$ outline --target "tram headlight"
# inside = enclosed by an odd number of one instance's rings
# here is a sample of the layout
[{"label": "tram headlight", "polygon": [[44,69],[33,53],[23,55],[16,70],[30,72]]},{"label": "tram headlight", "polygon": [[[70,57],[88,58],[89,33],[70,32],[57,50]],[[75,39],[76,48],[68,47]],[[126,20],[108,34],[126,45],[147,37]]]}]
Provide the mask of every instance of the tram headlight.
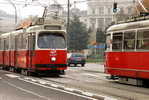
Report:
[{"label": "tram headlight", "polygon": [[56,61],[56,57],[52,57],[51,60],[51,61],[55,62],[53,61]]}]

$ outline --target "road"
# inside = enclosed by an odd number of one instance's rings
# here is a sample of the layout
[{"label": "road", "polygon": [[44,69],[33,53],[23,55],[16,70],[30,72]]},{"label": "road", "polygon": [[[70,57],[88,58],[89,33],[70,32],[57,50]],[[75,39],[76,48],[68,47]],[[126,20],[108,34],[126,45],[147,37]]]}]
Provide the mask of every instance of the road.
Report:
[{"label": "road", "polygon": [[96,100],[96,99],[89,97],[70,92],[59,89],[53,87],[40,84],[35,82],[27,81],[24,79],[27,78],[23,76],[18,74],[11,73],[4,71],[0,71],[0,100]]},{"label": "road", "polygon": [[[117,80],[110,80],[105,78],[110,75],[108,75],[104,73],[104,69],[103,65],[97,63],[97,64],[88,63],[85,67],[79,67],[81,66],[76,67],[70,66],[66,72],[66,75],[63,75],[59,77],[48,77],[44,76],[40,77],[29,77],[21,75],[22,74],[13,73],[5,71],[0,71],[0,78],[1,76],[0,83],[0,90],[4,90],[0,92],[0,97],[3,100],[9,100],[13,97],[16,98],[12,100],[15,100],[26,100],[77,100],[127,100],[148,100],[149,96],[148,88],[132,86],[133,85],[126,85],[118,83]],[[3,99],[4,98],[9,98],[7,99]]]}]

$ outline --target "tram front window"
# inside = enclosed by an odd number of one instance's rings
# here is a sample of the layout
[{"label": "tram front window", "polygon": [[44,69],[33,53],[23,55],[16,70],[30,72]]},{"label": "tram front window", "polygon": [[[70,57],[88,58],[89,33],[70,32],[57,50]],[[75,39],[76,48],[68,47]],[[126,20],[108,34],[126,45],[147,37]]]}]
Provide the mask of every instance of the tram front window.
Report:
[{"label": "tram front window", "polygon": [[49,48],[60,49],[64,49],[66,46],[65,39],[63,35],[58,34],[54,33],[50,33],[50,35],[47,31],[46,33],[40,33],[38,37],[38,41],[37,44],[38,42],[38,47],[41,48],[45,48],[43,49]]}]

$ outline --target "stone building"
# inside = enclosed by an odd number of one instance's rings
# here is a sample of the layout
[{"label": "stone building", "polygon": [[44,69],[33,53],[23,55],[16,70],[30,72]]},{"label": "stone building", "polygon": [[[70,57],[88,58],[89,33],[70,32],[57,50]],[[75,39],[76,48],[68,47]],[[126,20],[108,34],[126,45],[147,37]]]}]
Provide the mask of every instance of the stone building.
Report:
[{"label": "stone building", "polygon": [[[109,27],[110,24],[114,21],[121,20],[125,19],[125,17],[131,16],[131,15],[134,10],[134,6],[133,8],[134,2],[134,0],[87,0],[88,9],[87,10],[87,14],[88,18],[87,23],[88,28],[90,28],[94,31],[91,34],[91,40],[89,41],[96,41],[96,34],[97,28],[98,28],[103,31],[105,31],[107,27]],[[113,6],[114,2],[117,2],[117,12],[115,13],[113,13]]]},{"label": "stone building", "polygon": [[14,24],[15,20],[13,18],[9,17],[0,17],[0,35],[2,33],[9,32],[15,29],[15,22]]}]

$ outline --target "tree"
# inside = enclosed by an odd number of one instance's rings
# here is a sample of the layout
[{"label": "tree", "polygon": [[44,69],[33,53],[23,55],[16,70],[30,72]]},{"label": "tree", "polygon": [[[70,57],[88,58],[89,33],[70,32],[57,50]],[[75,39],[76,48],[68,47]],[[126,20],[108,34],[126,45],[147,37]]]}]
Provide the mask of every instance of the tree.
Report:
[{"label": "tree", "polygon": [[87,29],[85,25],[85,23],[84,25],[81,21],[80,23],[79,17],[75,16],[74,16],[73,20],[71,22],[69,27],[68,40],[68,49],[71,50],[82,50],[87,48],[88,42],[88,36],[89,38],[88,34]]},{"label": "tree", "polygon": [[99,28],[98,27],[96,34],[96,42],[99,43],[105,43],[105,35],[103,31]]}]

